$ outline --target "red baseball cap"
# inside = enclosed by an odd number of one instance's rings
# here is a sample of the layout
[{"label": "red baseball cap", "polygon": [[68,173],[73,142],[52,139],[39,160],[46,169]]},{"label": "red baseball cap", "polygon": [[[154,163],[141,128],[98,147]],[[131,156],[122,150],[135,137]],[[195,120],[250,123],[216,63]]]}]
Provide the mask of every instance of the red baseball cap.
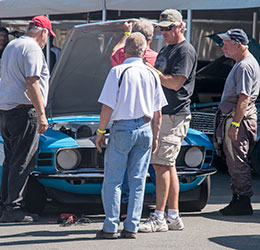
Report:
[{"label": "red baseball cap", "polygon": [[56,34],[53,32],[50,20],[45,16],[43,15],[39,16],[35,16],[30,22],[29,25],[34,25],[36,26],[45,28],[49,30],[50,34],[54,37],[56,37]]}]

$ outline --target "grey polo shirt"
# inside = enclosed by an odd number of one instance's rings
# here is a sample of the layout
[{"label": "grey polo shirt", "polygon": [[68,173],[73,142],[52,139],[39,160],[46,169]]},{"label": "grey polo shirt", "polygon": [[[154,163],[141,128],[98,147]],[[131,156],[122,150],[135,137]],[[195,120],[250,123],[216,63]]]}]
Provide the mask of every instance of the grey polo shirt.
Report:
[{"label": "grey polo shirt", "polygon": [[1,67],[0,97],[0,110],[9,110],[15,107],[20,104],[31,104],[31,102],[27,92],[26,85],[25,77],[37,76],[39,77],[40,87],[43,103],[46,107],[47,102],[49,87],[49,72],[47,64],[43,53],[40,47],[31,37],[27,36],[23,36],[18,39],[11,41],[6,47],[2,56]]}]

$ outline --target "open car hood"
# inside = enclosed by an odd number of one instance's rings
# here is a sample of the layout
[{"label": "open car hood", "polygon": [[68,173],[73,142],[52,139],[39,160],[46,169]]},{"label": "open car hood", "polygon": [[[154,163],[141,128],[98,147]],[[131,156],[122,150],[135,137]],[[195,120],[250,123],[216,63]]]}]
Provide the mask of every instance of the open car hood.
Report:
[{"label": "open car hood", "polygon": [[[48,117],[64,116],[71,115],[81,115],[98,114],[101,110],[101,104],[97,102],[107,75],[112,66],[111,65],[110,57],[113,48],[122,37],[122,23],[128,20],[118,20],[88,24],[78,25],[74,26],[67,38],[62,50],[61,55],[54,68],[50,83],[50,88],[47,109]],[[160,36],[155,36],[151,47],[156,50],[162,46],[162,40]]]}]

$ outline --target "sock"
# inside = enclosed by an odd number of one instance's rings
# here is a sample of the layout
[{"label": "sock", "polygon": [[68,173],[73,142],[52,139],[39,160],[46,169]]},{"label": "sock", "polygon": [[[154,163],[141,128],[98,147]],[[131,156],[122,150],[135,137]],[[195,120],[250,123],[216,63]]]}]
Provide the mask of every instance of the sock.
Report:
[{"label": "sock", "polygon": [[179,217],[179,210],[172,209],[168,209],[168,216],[173,219],[177,219],[175,218]]},{"label": "sock", "polygon": [[163,211],[155,210],[155,214],[158,216],[159,220],[163,220],[164,218],[164,212]]}]

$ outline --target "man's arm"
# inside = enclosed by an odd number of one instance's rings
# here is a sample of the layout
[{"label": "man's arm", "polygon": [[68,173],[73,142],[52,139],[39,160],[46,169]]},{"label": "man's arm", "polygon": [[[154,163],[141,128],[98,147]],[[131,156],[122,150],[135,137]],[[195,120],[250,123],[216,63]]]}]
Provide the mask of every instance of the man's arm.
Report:
[{"label": "man's arm", "polygon": [[153,153],[157,150],[158,144],[159,135],[162,119],[162,115],[161,110],[154,112],[154,114],[151,124],[153,134],[153,138],[152,153]]},{"label": "man's arm", "polygon": [[46,133],[45,132],[48,128],[48,122],[45,113],[45,109],[42,100],[42,98],[40,89],[39,78],[35,76],[33,77],[26,77],[26,86],[28,94],[29,97],[38,115],[38,133],[42,134]]},{"label": "man's arm", "polygon": [[133,21],[129,21],[131,22],[124,22],[123,26],[124,32],[124,34],[120,41],[116,44],[112,51],[112,56],[113,56],[115,52],[119,49],[124,47],[125,46],[125,42],[129,35],[127,34],[125,34],[125,32],[129,32],[131,35],[133,25]]},{"label": "man's arm", "polygon": [[[242,94],[239,94],[238,102],[236,106],[235,113],[233,120],[233,122],[240,124],[247,110],[250,99],[250,97],[246,95],[241,93]],[[228,136],[232,139],[230,140],[235,141],[237,140],[237,136],[238,134],[239,128],[230,127],[228,131]]]},{"label": "man's arm", "polygon": [[181,88],[186,81],[188,79],[184,76],[178,75],[166,75],[161,72],[154,67],[149,63],[147,61],[143,62],[149,67],[156,71],[159,75],[161,82],[162,85],[167,88],[170,89],[177,91]]},{"label": "man's arm", "polygon": [[[100,116],[99,130],[104,131],[105,131],[107,125],[110,120],[111,114],[112,116],[113,109],[108,106],[104,104],[103,104]],[[97,133],[96,140],[96,145],[99,152],[102,153],[101,142],[105,145],[106,145],[105,139],[105,135],[101,133]]]}]

